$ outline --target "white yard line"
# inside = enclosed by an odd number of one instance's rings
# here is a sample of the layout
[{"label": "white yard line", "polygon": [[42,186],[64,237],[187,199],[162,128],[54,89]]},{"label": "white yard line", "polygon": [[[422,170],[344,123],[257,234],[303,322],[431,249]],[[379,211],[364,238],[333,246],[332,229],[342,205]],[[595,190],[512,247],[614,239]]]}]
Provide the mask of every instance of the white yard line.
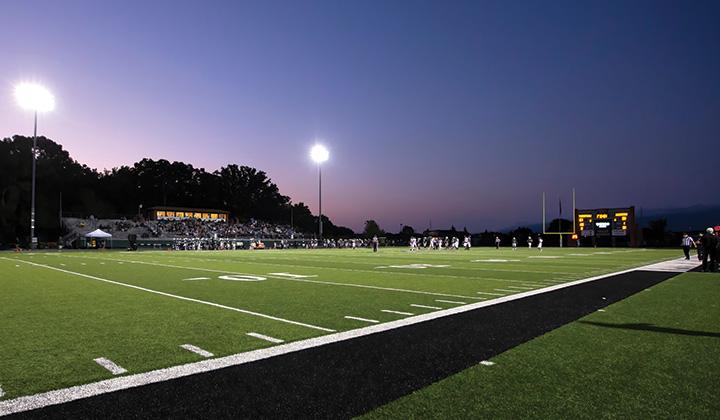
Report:
[{"label": "white yard line", "polygon": [[[220,308],[277,321],[328,332],[335,332],[335,330],[295,321],[243,309],[228,306],[212,302],[172,294],[142,287],[102,278],[82,273],[75,272],[46,265],[22,260],[18,261],[35,266],[57,271],[90,279],[126,287],[150,293],[156,294],[181,300],[193,302]],[[5,257],[0,257],[3,259],[9,259]]]},{"label": "white yard line", "polygon": [[536,288],[537,287],[530,287],[512,286],[507,286],[508,289],[528,290],[532,290]]},{"label": "white yard line", "polygon": [[107,358],[102,357],[94,359],[95,362],[110,372],[114,375],[119,375],[123,374],[127,372],[127,370],[121,367]]},{"label": "white yard line", "polygon": [[357,320],[370,323],[378,323],[381,321],[376,320],[363,318],[351,316],[344,316],[344,318],[353,320]]},{"label": "white yard line", "polygon": [[499,296],[504,296],[506,295],[501,293],[483,292],[475,292],[478,294],[488,295]]},{"label": "white yard line", "polygon": [[182,280],[185,281],[193,281],[206,280],[210,280],[210,278],[208,277],[197,277],[195,278],[187,278]]},{"label": "white yard line", "polygon": [[215,355],[214,354],[194,345],[190,344],[184,344],[179,346],[184,349],[197,354],[201,356],[207,358],[212,357]]},{"label": "white yard line", "polygon": [[399,311],[389,310],[384,309],[380,311],[382,312],[396,314],[410,316],[415,315],[412,313]]},{"label": "white yard line", "polygon": [[270,342],[277,344],[283,343],[285,341],[284,340],[257,333],[253,332],[247,333],[247,335],[250,336]]},{"label": "white yard line", "polygon": [[252,351],[136,374],[60,389],[0,402],[0,415],[6,415],[64,403],[107,393],[188,376],[252,362],[330,344],[417,324],[482,308],[513,301],[610,277],[644,269],[644,267],[633,268],[524,292],[490,300],[419,315],[389,322],[303,340]]},{"label": "white yard line", "polygon": [[466,302],[456,301],[454,301],[437,299],[434,301],[444,303],[457,304],[462,305],[467,304]]},{"label": "white yard line", "polygon": [[[384,287],[349,283],[344,283],[286,277],[263,274],[265,276],[275,279],[289,281],[341,286],[400,292],[446,297],[453,297],[469,299],[479,299],[476,297],[466,296],[460,295],[432,292],[395,288]],[[172,268],[221,273],[225,274],[246,275],[258,275],[256,274],[240,273],[227,270],[219,270],[206,268],[182,266],[158,263],[147,262],[141,261],[127,260],[127,262],[150,265]]]},{"label": "white yard line", "polygon": [[425,305],[415,304],[410,304],[410,306],[419,308],[432,309],[439,310],[444,308],[441,307],[429,306]]},{"label": "white yard line", "polygon": [[480,362],[481,365],[488,366],[492,366],[496,363],[490,361],[484,360]]}]

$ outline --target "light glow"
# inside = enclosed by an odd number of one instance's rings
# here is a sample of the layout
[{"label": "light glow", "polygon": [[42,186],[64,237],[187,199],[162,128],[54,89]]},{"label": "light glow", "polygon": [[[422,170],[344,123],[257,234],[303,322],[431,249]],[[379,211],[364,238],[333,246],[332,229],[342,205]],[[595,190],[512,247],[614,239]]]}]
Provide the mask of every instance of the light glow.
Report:
[{"label": "light glow", "polygon": [[18,104],[23,109],[42,113],[52,111],[55,106],[55,98],[46,88],[38,84],[32,83],[20,83],[15,88],[15,97]]},{"label": "light glow", "polygon": [[310,154],[312,160],[318,164],[325,162],[329,159],[329,151],[323,145],[317,144],[312,147]]}]

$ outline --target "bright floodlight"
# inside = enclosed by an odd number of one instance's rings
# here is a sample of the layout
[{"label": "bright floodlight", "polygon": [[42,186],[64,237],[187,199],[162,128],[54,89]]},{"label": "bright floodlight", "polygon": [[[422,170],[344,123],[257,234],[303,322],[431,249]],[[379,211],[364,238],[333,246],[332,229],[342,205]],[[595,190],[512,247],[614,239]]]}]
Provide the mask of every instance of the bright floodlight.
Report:
[{"label": "bright floodlight", "polygon": [[313,161],[319,164],[328,160],[329,156],[329,152],[323,145],[317,144],[312,147],[310,155]]},{"label": "bright floodlight", "polygon": [[39,112],[45,112],[52,111],[55,106],[55,98],[47,89],[40,85],[32,83],[21,83],[15,87],[15,96],[18,103],[23,109]]}]

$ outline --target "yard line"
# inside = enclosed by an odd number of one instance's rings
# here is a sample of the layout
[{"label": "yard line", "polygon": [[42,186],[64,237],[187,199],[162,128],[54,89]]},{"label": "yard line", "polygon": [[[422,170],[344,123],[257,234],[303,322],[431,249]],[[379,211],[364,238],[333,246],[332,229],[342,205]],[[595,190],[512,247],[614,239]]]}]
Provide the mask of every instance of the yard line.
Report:
[{"label": "yard line", "polygon": [[413,313],[398,311],[390,310],[386,310],[384,308],[381,312],[397,314],[410,316],[414,315]]},{"label": "yard line", "polygon": [[512,286],[507,286],[508,289],[512,289],[527,290],[532,290],[536,288],[534,287],[530,287]]},{"label": "yard line", "polygon": [[505,294],[498,293],[484,292],[475,292],[478,294],[490,295],[499,296],[505,296]]},{"label": "yard line", "polygon": [[197,354],[206,358],[212,357],[215,355],[214,354],[191,344],[184,344],[179,346],[184,349]]},{"label": "yard line", "polygon": [[[445,297],[452,297],[470,299],[479,299],[476,297],[442,293],[432,292],[395,288],[384,287],[349,283],[343,283],[304,279],[283,277],[267,275],[267,277],[280,280],[321,284],[371,289],[410,293],[427,295]],[[229,274],[244,275],[253,275],[253,274],[234,272],[227,270],[220,270],[205,268],[182,266],[131,260],[128,260],[128,262],[165,267],[174,268]]]},{"label": "yard line", "polygon": [[524,283],[523,286],[531,286],[538,287],[547,286],[547,284],[528,283]]},{"label": "yard line", "polygon": [[210,280],[210,278],[208,277],[194,277],[196,278],[191,278],[183,279],[183,281],[189,281],[206,280]]},{"label": "yard line", "polygon": [[518,292],[517,290],[501,289],[497,288],[499,289],[494,289],[495,291],[504,292],[516,293]]},{"label": "yard line", "polygon": [[369,319],[351,316],[344,316],[344,318],[349,319],[362,321],[372,323],[378,323],[381,321]]},{"label": "yard line", "polygon": [[109,371],[114,375],[118,375],[123,374],[127,372],[127,370],[121,367],[110,360],[106,358],[102,357],[94,359],[96,363]]},{"label": "yard line", "polygon": [[261,339],[270,342],[277,344],[285,342],[284,341],[284,340],[276,338],[261,334],[253,332],[251,332],[246,334],[246,335]]},{"label": "yard line", "polygon": [[[187,297],[159,291],[138,286],[101,278],[94,276],[62,269],[50,266],[22,260],[18,261],[28,264],[82,277],[130,288],[160,295],[173,298],[207,305],[229,310],[259,317],[319,330],[329,332],[335,332],[335,330],[273,316],[238,308],[228,306],[216,303]],[[10,260],[10,258],[0,257],[3,259]]]},{"label": "yard line", "polygon": [[441,307],[429,306],[425,305],[415,304],[410,304],[410,306],[421,308],[431,309],[435,309],[437,310],[444,309]]},{"label": "yard line", "polygon": [[496,363],[490,361],[484,360],[480,362],[481,365],[488,366],[492,366]]},{"label": "yard line", "polygon": [[463,305],[467,303],[465,302],[455,301],[445,300],[437,299],[434,301],[443,303],[458,304]]}]

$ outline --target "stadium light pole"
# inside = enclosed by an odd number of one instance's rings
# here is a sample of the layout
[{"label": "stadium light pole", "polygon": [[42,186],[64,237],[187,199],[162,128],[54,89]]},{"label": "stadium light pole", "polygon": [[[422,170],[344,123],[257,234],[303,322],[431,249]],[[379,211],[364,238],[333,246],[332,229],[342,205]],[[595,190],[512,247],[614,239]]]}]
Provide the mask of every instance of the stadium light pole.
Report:
[{"label": "stadium light pole", "polygon": [[33,249],[37,247],[37,241],[35,237],[35,207],[36,173],[37,147],[37,125],[38,113],[43,113],[52,111],[55,106],[55,100],[53,95],[43,86],[35,83],[21,83],[15,86],[15,97],[18,104],[22,109],[34,112],[34,128],[32,152],[32,176],[31,199],[30,224],[30,247]]},{"label": "stadium light pole", "polygon": [[311,157],[313,161],[317,164],[318,168],[318,175],[319,185],[318,189],[319,209],[319,239],[321,242],[323,236],[322,219],[322,183],[321,164],[329,159],[329,151],[325,147],[320,144],[315,144],[312,148],[310,152]]}]

